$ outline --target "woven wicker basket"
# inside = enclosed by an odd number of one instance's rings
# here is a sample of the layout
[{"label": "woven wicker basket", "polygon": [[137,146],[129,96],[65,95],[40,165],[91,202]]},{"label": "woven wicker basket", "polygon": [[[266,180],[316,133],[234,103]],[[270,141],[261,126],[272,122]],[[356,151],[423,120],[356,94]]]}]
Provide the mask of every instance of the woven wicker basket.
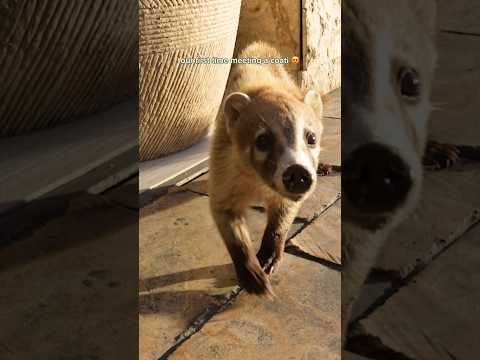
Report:
[{"label": "woven wicker basket", "polygon": [[109,106],[137,93],[138,69],[138,4],[136,0],[103,0],[68,1],[60,0],[37,1],[21,0],[17,1],[7,0],[0,7],[0,136],[9,136],[55,125],[78,116],[88,114]]},{"label": "woven wicker basket", "polygon": [[206,134],[219,109],[230,69],[230,64],[185,64],[183,59],[205,58],[209,57],[228,58],[232,56],[237,32],[241,0],[148,0],[140,2],[140,147],[139,155],[141,161],[153,159],[185,148],[196,142]]}]

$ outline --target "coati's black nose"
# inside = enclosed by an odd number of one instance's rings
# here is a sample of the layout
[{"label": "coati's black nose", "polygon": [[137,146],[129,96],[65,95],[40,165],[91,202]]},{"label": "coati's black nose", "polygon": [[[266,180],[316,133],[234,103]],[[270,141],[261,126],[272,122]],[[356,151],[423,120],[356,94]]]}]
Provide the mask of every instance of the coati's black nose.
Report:
[{"label": "coati's black nose", "polygon": [[371,213],[380,213],[393,210],[403,202],[407,196],[411,187],[412,182],[408,167],[401,158],[386,147],[377,143],[370,143],[355,150],[342,164],[342,188],[348,202],[361,211],[365,211]]},{"label": "coati's black nose", "polygon": [[304,193],[308,191],[312,184],[312,178],[310,173],[303,166],[299,165],[292,165],[286,169],[283,175],[283,183],[287,191],[291,193],[298,194]]}]

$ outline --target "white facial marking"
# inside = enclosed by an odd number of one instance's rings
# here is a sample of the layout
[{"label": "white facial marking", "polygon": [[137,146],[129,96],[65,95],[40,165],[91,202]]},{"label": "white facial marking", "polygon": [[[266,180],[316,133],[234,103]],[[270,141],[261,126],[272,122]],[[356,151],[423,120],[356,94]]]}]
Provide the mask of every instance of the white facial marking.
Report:
[{"label": "white facial marking", "polygon": [[[375,61],[374,78],[374,108],[373,112],[362,117],[364,121],[368,121],[372,136],[373,141],[386,145],[395,151],[403,160],[408,165],[412,172],[412,178],[418,176],[419,171],[418,156],[414,147],[411,131],[409,124],[410,119],[404,118],[407,113],[406,104],[399,103],[396,85],[391,83],[392,63],[392,59],[394,55],[394,50],[393,45],[394,43],[391,32],[383,31],[378,33],[374,57]],[[412,118],[417,116],[410,113]]]},{"label": "white facial marking", "polygon": [[278,161],[277,168],[274,177],[274,182],[277,188],[286,191],[283,182],[283,175],[287,168],[296,164],[303,166],[311,175],[314,180],[316,176],[316,169],[314,169],[314,165],[308,152],[309,151],[305,143],[304,130],[304,119],[300,116],[295,123],[295,127],[294,131],[296,139],[295,140],[295,148],[287,147]]}]

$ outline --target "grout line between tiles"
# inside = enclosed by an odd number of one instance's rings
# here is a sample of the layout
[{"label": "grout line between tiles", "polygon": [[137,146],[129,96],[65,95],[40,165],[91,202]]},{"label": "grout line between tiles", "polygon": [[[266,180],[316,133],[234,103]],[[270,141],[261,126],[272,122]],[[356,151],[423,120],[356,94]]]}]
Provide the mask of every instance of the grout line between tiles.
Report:
[{"label": "grout line between tiles", "polygon": [[421,266],[417,267],[405,277],[397,280],[393,280],[390,285],[379,298],[378,298],[361,314],[351,323],[357,323],[363,319],[367,318],[370,315],[377,309],[384,305],[387,301],[399,291],[403,288],[409,285],[412,281],[415,278],[425,270],[434,261],[446,251],[460,240],[461,240],[464,234],[474,227],[480,225],[480,220],[478,220],[473,224],[472,224],[454,239],[447,245],[438,252],[431,257],[429,262],[425,263]]},{"label": "grout line between tiles", "polygon": [[314,222],[320,218],[327,210],[333,206],[338,202],[341,201],[341,196],[338,196],[335,200],[325,206],[319,213],[315,214],[311,220],[306,222],[302,227],[288,238],[287,242],[287,246],[285,251],[290,254],[301,258],[307,260],[316,262],[331,269],[338,271],[341,271],[341,265],[334,262],[311,255],[302,250],[297,246],[290,243],[291,238],[292,239],[301,233],[309,226]]},{"label": "grout line between tiles", "polygon": [[203,313],[199,315],[189,327],[175,338],[175,344],[170,347],[158,360],[165,360],[169,358],[179,347],[196,333],[201,330],[206,323],[214,316],[222,312],[230,305],[234,302],[241,292],[243,288],[236,286],[230,293],[225,296],[224,300],[219,304],[215,304],[207,306]]}]

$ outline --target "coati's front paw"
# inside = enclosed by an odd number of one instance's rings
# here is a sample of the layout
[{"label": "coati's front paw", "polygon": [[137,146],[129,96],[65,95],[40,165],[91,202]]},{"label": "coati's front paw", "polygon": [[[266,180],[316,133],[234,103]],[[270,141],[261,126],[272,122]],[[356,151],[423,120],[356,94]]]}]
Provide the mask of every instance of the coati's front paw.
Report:
[{"label": "coati's front paw", "polygon": [[320,163],[317,168],[317,174],[321,176],[326,176],[331,174],[333,170],[333,166],[328,164]]},{"label": "coati's front paw", "polygon": [[455,145],[439,143],[435,141],[428,141],[423,159],[423,165],[433,170],[438,170],[445,169],[454,165],[459,159],[460,154],[460,150]]},{"label": "coati's front paw", "polygon": [[237,276],[240,284],[247,292],[259,295],[264,295],[272,299],[275,295],[272,288],[269,278],[260,265],[260,264],[255,258],[255,261],[249,261],[236,267]]}]

